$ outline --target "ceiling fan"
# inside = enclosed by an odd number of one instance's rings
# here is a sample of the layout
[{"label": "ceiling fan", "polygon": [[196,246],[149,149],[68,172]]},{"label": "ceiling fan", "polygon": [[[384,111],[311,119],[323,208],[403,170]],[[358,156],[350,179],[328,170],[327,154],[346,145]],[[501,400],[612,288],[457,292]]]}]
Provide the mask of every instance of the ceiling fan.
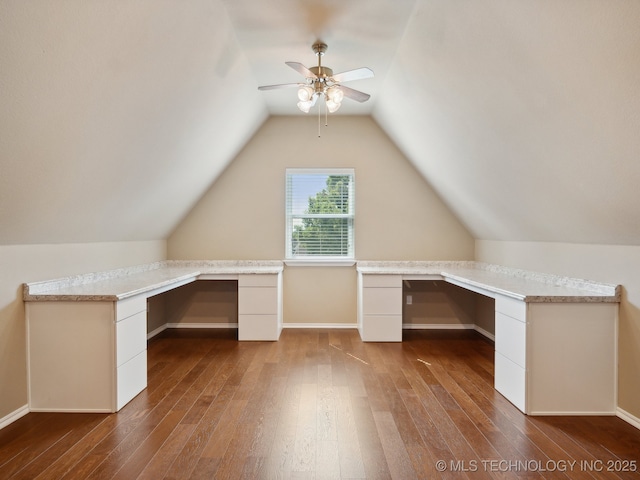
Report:
[{"label": "ceiling fan", "polygon": [[341,82],[370,78],[375,75],[371,69],[364,67],[336,74],[329,68],[321,64],[321,58],[327,50],[327,45],[319,41],[313,44],[312,48],[318,58],[318,65],[308,68],[297,62],[284,62],[289,66],[305,77],[305,82],[259,86],[258,90],[267,90],[285,88],[298,87],[298,108],[307,114],[320,97],[324,98],[327,111],[333,113],[338,110],[344,97],[360,102],[364,102],[371,98],[369,94],[344,86]]}]

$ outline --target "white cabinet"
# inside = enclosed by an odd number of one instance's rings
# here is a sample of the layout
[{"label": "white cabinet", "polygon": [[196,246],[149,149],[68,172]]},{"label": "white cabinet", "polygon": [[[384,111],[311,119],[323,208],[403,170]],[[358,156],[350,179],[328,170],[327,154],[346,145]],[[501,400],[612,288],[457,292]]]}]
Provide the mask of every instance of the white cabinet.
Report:
[{"label": "white cabinet", "polygon": [[275,341],[279,339],[282,328],[282,273],[261,275],[247,274],[238,276],[238,341]]},{"label": "white cabinet", "polygon": [[533,415],[562,415],[615,414],[616,409],[617,347],[617,304],[606,303],[527,303],[498,295],[495,299],[495,369],[494,376],[495,388],[523,412]]},{"label": "white cabinet", "polygon": [[[539,302],[527,302],[459,279],[447,278],[448,282],[495,299],[495,340],[494,387],[505,397],[524,413],[535,415],[586,415],[593,414],[608,415],[615,414],[617,402],[617,326],[618,304],[614,302],[598,302],[582,301],[577,297],[569,299],[552,295]],[[421,277],[415,274],[408,275],[388,273],[364,273],[358,270],[358,327],[362,341],[370,342],[402,342],[402,279]],[[432,274],[425,274],[424,279],[429,278]]]},{"label": "white cabinet", "polygon": [[139,296],[116,302],[104,301],[75,302],[71,301],[26,302],[28,378],[29,386],[29,409],[33,411],[116,412],[146,387],[146,297]]},{"label": "white cabinet", "polygon": [[368,275],[359,273],[358,290],[358,328],[362,340],[369,342],[402,342],[402,275]]},{"label": "white cabinet", "polygon": [[[197,280],[238,280],[238,328],[240,340],[278,340],[282,329],[282,262],[262,262],[221,262],[173,265],[176,269],[157,267],[124,273],[120,271],[103,283],[94,281],[93,274],[88,276],[86,284],[93,284],[88,294],[85,284],[71,285],[65,279],[24,285],[27,343],[28,402],[31,411],[66,412],[117,412],[147,386],[147,298],[160,294]],[[201,267],[207,271],[203,273],[193,270]]]},{"label": "white cabinet", "polygon": [[145,296],[139,295],[116,303],[116,407],[117,412],[147,386],[147,362],[146,358],[147,342],[147,301]]},{"label": "white cabinet", "polygon": [[494,375],[494,387],[522,411],[526,411],[526,363],[527,343],[526,320],[526,303],[498,295],[495,300],[495,352]]},{"label": "white cabinet", "polygon": [[494,380],[494,388],[515,405],[517,408],[526,413],[526,370],[514,362],[497,351],[495,353],[494,369],[495,373]]}]

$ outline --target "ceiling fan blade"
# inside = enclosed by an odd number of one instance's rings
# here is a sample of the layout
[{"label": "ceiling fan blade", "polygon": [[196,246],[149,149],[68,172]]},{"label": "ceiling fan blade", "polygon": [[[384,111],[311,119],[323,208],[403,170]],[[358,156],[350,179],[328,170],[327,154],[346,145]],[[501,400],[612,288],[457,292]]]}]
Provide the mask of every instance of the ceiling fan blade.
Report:
[{"label": "ceiling fan blade", "polygon": [[287,84],[280,84],[261,86],[258,87],[258,90],[268,90],[285,88],[296,87],[304,86],[306,84],[300,83],[289,83]]},{"label": "ceiling fan blade", "polygon": [[367,67],[363,67],[356,69],[347,71],[336,74],[332,76],[333,81],[339,83],[347,81],[358,80],[362,79],[371,78],[374,76],[374,72]]},{"label": "ceiling fan blade", "polygon": [[305,77],[310,78],[317,78],[317,76],[310,70],[305,66],[298,62],[285,62],[286,64],[292,68]]},{"label": "ceiling fan blade", "polygon": [[370,97],[370,95],[360,91],[341,85],[336,86],[343,92],[344,96],[356,101],[361,102],[361,103],[367,101]]}]

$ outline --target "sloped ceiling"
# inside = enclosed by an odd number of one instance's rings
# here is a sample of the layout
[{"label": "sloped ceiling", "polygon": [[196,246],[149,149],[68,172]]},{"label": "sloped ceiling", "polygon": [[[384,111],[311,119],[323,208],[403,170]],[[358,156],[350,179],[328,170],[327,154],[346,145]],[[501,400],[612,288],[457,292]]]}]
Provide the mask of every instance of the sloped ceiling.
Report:
[{"label": "sloped ceiling", "polygon": [[69,1],[65,2],[2,0],[0,4],[0,77],[2,108],[0,120],[0,149],[2,168],[0,183],[0,244],[61,243],[164,239],[269,115],[248,63],[239,48],[226,11],[220,1],[198,0]]},{"label": "sloped ceiling", "polygon": [[640,245],[640,27],[640,1],[559,1],[548,2],[534,1],[418,1],[374,110],[375,119],[403,150],[477,238],[485,239]]},{"label": "sloped ceiling", "polygon": [[166,238],[270,114],[297,114],[294,90],[258,92],[257,85],[298,81],[300,77],[283,62],[297,61],[311,67],[317,62],[310,45],[319,38],[330,46],[322,62],[336,72],[369,65],[376,77],[348,84],[373,95],[365,105],[346,101],[338,114],[371,114],[477,238],[640,245],[640,213],[637,190],[640,174],[640,2],[600,0],[521,1],[381,0],[222,0],[42,1],[0,0],[0,244],[118,241]]}]

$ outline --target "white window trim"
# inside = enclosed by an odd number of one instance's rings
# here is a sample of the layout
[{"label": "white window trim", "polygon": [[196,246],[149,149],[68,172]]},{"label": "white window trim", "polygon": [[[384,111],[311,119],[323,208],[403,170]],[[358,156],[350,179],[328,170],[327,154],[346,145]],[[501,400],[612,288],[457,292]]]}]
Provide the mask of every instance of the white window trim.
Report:
[{"label": "white window trim", "polygon": [[285,259],[283,263],[287,266],[306,267],[313,267],[317,266],[328,267],[347,267],[355,265],[357,261],[356,259],[347,259],[337,258],[333,259],[327,258],[320,258],[316,259]]},{"label": "white window trim", "polygon": [[[303,267],[314,267],[318,266],[327,267],[346,267],[355,265],[357,261],[355,255],[355,205],[354,207],[353,224],[351,228],[351,232],[354,244],[352,248],[352,256],[346,257],[339,256],[311,257],[289,258],[289,243],[291,240],[288,230],[288,206],[287,195],[285,191],[285,230],[285,256],[284,263],[286,266]],[[288,175],[305,174],[349,175],[351,175],[355,184],[355,168],[286,168],[285,177],[285,186],[287,182]],[[355,200],[355,191],[354,197],[350,199],[353,203]]]}]

